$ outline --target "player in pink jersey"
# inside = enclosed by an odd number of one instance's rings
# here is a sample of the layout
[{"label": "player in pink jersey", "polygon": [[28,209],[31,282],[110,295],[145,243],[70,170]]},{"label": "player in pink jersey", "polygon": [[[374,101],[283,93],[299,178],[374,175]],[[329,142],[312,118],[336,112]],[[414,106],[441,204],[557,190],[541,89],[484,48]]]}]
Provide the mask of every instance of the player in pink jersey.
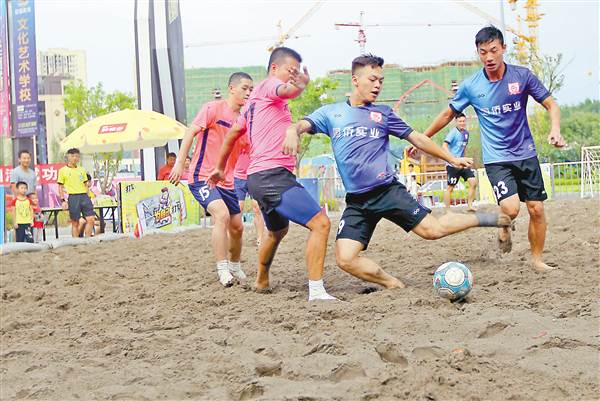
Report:
[{"label": "player in pink jersey", "polygon": [[189,168],[188,186],[194,196],[202,206],[214,219],[214,226],[212,232],[212,246],[216,261],[219,280],[225,287],[231,286],[235,278],[242,280],[246,278],[240,263],[243,227],[240,208],[234,188],[233,172],[237,159],[238,147],[232,150],[232,156],[224,168],[223,179],[217,186],[212,188],[207,185],[207,179],[216,165],[218,155],[226,134],[238,117],[241,108],[249,97],[253,87],[252,78],[246,73],[238,72],[231,75],[228,85],[229,95],[227,99],[208,102],[200,110],[187,131],[181,144],[178,159],[169,177],[172,183],[178,183],[184,171],[185,160],[196,136],[197,142]]},{"label": "player in pink jersey", "polygon": [[278,246],[287,232],[290,220],[309,229],[310,233],[306,248],[306,257],[309,285],[309,300],[327,300],[336,299],[327,293],[322,282],[324,261],[330,227],[330,222],[327,216],[321,212],[320,206],[298,182],[292,172],[296,162],[295,156],[284,154],[282,150],[287,128],[293,120],[286,101],[300,95],[309,81],[307,68],[300,72],[301,56],[294,50],[284,47],[278,47],[271,54],[268,67],[268,77],[255,88],[236,123],[228,133],[222,146],[217,165],[209,180],[213,186],[226,178],[226,163],[237,139],[246,134],[250,145],[250,163],[248,169],[248,191],[260,206],[268,233],[264,235],[259,251],[256,287],[259,291],[269,288],[269,271]]},{"label": "player in pink jersey", "polygon": [[[244,142],[244,146],[240,146],[240,149],[237,162],[234,171],[234,188],[240,204],[240,208],[243,212],[247,195],[248,197],[247,170],[250,162],[249,153],[249,144],[246,139]],[[257,238],[257,245],[260,246],[261,241],[264,229],[264,223],[258,202],[250,197],[254,216],[254,222]]]}]

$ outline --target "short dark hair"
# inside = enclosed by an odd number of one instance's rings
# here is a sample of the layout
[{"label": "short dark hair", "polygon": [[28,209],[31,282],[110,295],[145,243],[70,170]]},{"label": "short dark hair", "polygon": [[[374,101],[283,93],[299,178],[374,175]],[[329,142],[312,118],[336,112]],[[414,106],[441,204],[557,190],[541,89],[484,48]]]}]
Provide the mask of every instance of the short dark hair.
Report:
[{"label": "short dark hair", "polygon": [[21,186],[26,186],[24,187],[28,188],[28,184],[26,182],[20,181],[15,184],[16,188],[19,188]]},{"label": "short dark hair", "polygon": [[275,64],[279,65],[285,58],[289,57],[293,58],[300,63],[302,62],[302,58],[300,54],[294,50],[290,48],[286,47],[278,47],[273,50],[270,56],[267,68],[267,72],[270,71],[271,65]]},{"label": "short dark hair", "polygon": [[72,148],[67,150],[67,154],[80,154],[80,152],[78,148]]},{"label": "short dark hair", "polygon": [[455,119],[462,118],[466,118],[465,114],[461,112],[461,113],[456,114]]},{"label": "short dark hair", "polygon": [[355,58],[352,62],[352,69],[351,69],[353,76],[357,70],[367,66],[378,67],[382,67],[384,63],[384,59],[380,57],[376,56],[372,54],[366,54]]},{"label": "short dark hair", "polygon": [[410,163],[409,165],[408,163],[408,167],[414,167],[414,164]]},{"label": "short dark hair", "polygon": [[190,155],[186,156],[186,161],[188,158],[191,162],[192,158],[189,156]]},{"label": "short dark hair", "polygon": [[18,152],[18,157],[19,159],[22,155],[23,154],[27,154],[31,156],[31,152],[30,154],[29,150],[23,149]]},{"label": "short dark hair", "polygon": [[475,39],[476,49],[482,44],[488,43],[494,40],[498,39],[503,46],[504,44],[504,38],[502,33],[499,29],[492,25],[482,28],[476,35]]},{"label": "short dark hair", "polygon": [[244,72],[235,72],[230,76],[228,81],[228,85],[232,85],[236,84],[243,79],[247,79],[252,81],[252,77],[248,74]]},{"label": "short dark hair", "polygon": [[176,158],[177,156],[174,152],[170,152],[167,154],[167,158],[172,158],[170,157]]}]

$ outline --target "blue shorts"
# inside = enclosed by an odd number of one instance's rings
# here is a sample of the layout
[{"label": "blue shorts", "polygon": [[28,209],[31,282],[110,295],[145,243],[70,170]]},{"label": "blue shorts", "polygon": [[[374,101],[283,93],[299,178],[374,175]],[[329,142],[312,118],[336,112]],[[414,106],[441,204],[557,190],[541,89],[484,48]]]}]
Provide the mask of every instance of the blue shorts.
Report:
[{"label": "blue shorts", "polygon": [[223,200],[232,216],[241,213],[238,200],[234,190],[225,189],[217,186],[211,190],[204,181],[198,181],[200,182],[189,184],[188,186],[195,199],[201,204],[204,210],[208,212],[207,208],[211,202],[219,199]]},{"label": "blue shorts", "polygon": [[281,230],[288,227],[290,220],[304,226],[322,210],[319,205],[302,185],[297,182],[295,176],[288,170],[282,167],[258,172],[248,176],[248,187],[250,195],[259,203],[267,229],[272,232]]},{"label": "blue shorts", "polygon": [[247,180],[245,179],[234,178],[234,187],[238,200],[241,202],[245,201],[246,198],[248,194],[248,187]]}]

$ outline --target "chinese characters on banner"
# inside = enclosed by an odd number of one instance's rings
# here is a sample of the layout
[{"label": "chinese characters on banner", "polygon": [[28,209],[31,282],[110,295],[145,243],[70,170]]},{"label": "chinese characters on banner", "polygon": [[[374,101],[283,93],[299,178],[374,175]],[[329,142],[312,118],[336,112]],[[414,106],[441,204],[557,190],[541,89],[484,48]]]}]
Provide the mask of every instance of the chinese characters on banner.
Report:
[{"label": "chinese characters on banner", "polygon": [[10,137],[10,78],[8,68],[8,43],[7,26],[8,28],[7,4],[6,0],[0,0],[0,137]]},{"label": "chinese characters on banner", "polygon": [[[66,165],[65,163],[60,164],[41,164],[35,165],[35,171],[38,185],[55,184],[57,183],[58,174],[58,170],[62,167]],[[0,186],[10,186],[10,175],[13,168],[12,166],[8,166],[0,165]]]},{"label": "chinese characters on banner", "polygon": [[15,137],[29,137],[38,135],[38,114],[37,71],[36,56],[34,0],[17,0],[11,2],[12,10],[12,27],[11,38],[13,45],[13,66],[15,102]]}]

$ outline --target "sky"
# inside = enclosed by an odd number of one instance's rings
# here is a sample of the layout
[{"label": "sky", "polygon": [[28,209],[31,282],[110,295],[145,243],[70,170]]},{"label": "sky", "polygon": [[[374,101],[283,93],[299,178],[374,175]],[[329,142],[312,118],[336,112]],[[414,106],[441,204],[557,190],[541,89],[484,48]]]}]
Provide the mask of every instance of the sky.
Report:
[{"label": "sky", "polygon": [[[364,20],[366,24],[393,24],[401,26],[380,26],[366,28],[366,50],[385,58],[386,62],[408,67],[454,60],[475,59],[474,34],[488,22],[453,1],[390,0],[386,1],[342,1],[328,0],[294,33],[303,37],[288,41],[287,45],[299,51],[313,78],[325,75],[330,70],[348,68],[352,59],[359,54],[356,28],[334,29],[334,22],[357,22],[361,11],[365,11]],[[89,86],[101,81],[108,90],[134,91],[134,0],[36,0],[36,25],[38,50],[58,47],[86,50]],[[564,87],[555,95],[561,104],[573,104],[588,98],[599,99],[600,1],[562,1],[540,0],[540,12],[545,14],[540,22],[539,39],[541,54],[563,54],[565,81]],[[250,40],[265,37],[275,37],[278,33],[277,24],[281,19],[284,31],[292,27],[314,4],[314,0],[248,0],[242,1],[180,0],[184,45],[210,41]],[[237,67],[267,64],[269,41],[185,48],[185,67]],[[468,2],[500,19],[500,0]],[[504,0],[505,24],[516,27],[516,15]],[[432,23],[432,27],[406,26],[406,23]]]}]

